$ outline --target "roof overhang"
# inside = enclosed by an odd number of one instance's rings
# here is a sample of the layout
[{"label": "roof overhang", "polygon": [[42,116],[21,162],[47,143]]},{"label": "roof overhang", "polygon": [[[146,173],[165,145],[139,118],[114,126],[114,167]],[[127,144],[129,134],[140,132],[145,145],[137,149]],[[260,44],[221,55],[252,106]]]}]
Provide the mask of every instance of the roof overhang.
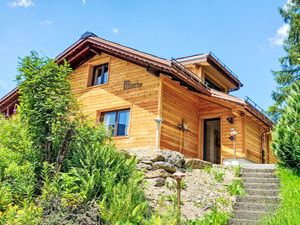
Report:
[{"label": "roof overhang", "polygon": [[234,91],[239,89],[239,88],[243,86],[243,85],[236,75],[220,60],[212,53],[207,53],[209,54],[201,54],[185,57],[178,58],[177,61],[178,61],[185,65],[186,64],[206,65],[209,65],[223,75],[233,86],[233,88],[229,91]]}]

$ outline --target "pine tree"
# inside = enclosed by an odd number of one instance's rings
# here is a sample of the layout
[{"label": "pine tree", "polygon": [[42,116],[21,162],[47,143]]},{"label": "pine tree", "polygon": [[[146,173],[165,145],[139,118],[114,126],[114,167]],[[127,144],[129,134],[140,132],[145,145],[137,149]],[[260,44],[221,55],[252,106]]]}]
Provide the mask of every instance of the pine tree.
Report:
[{"label": "pine tree", "polygon": [[272,145],[273,151],[279,160],[279,163],[284,166],[295,170],[300,172],[300,81],[298,81],[293,84],[291,88],[290,95],[286,101],[286,105],[283,110],[282,114],[275,128],[273,135],[273,140]]},{"label": "pine tree", "polygon": [[283,18],[285,23],[289,24],[289,31],[287,39],[284,41],[284,45],[283,47],[287,54],[287,55],[279,59],[281,66],[281,71],[273,71],[274,76],[276,81],[278,85],[277,90],[272,93],[272,97],[275,102],[275,104],[269,108],[270,113],[272,114],[275,119],[279,118],[286,102],[286,99],[290,92],[292,84],[299,80],[300,80],[300,0],[290,0],[284,7],[280,9],[280,13]]}]

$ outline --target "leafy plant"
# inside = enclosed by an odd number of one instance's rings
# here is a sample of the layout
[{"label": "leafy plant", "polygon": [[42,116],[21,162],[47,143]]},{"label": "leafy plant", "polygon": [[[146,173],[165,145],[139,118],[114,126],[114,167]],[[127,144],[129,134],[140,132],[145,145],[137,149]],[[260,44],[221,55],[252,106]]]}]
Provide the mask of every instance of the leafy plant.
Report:
[{"label": "leafy plant", "polygon": [[238,166],[234,166],[233,169],[235,177],[240,177],[241,175],[241,167],[239,164]]},{"label": "leafy plant", "polygon": [[203,215],[205,216],[201,219],[199,219],[187,222],[188,225],[227,225],[230,218],[230,216],[228,213],[218,210],[215,206],[210,213]]},{"label": "leafy plant", "polygon": [[211,173],[213,168],[211,167],[213,166],[205,166],[203,169],[203,171],[209,174]]},{"label": "leafy plant", "polygon": [[215,168],[214,170],[213,168],[213,172],[214,178],[217,182],[222,182],[224,180],[225,172],[223,170]]},{"label": "leafy plant", "polygon": [[59,65],[52,59],[45,57],[41,57],[35,52],[31,52],[31,55],[25,57],[20,61],[20,65],[18,69],[19,73],[17,77],[20,106],[18,108],[23,124],[26,124],[29,136],[32,142],[32,147],[41,153],[41,161],[46,161],[51,163],[56,161],[58,169],[68,148],[68,143],[73,135],[73,119],[77,112],[77,104],[75,98],[71,92],[70,85],[66,77],[73,71],[67,63]]},{"label": "leafy plant", "polygon": [[242,183],[241,179],[234,179],[231,184],[227,185],[226,186],[227,189],[230,194],[230,195],[235,196],[244,195],[245,193]]}]

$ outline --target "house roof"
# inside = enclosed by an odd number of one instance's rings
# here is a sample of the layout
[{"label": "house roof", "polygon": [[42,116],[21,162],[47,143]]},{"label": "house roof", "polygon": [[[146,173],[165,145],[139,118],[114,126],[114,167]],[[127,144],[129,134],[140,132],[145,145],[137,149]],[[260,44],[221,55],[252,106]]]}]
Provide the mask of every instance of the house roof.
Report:
[{"label": "house roof", "polygon": [[176,60],[184,64],[195,64],[203,62],[207,62],[210,65],[216,69],[222,74],[223,74],[225,78],[229,80],[236,87],[231,90],[232,91],[237,90],[241,87],[243,86],[243,85],[236,74],[230,69],[216,56],[211,52],[209,53],[203,54],[199,54],[188,56],[177,58]]},{"label": "house roof", "polygon": [[[94,56],[103,52],[136,64],[144,67],[151,73],[157,77],[161,73],[169,76],[174,80],[178,81],[181,85],[186,87],[190,90],[194,91],[207,96],[210,96],[245,106],[249,105],[245,101],[230,95],[210,89],[198,76],[191,71],[185,68],[182,62],[189,60],[207,60],[214,63],[231,79],[239,86],[243,85],[234,74],[230,71],[212,54],[203,54],[175,59],[169,60],[131,48],[98,37],[94,34],[90,32],[87,32],[82,35],[80,39],[73,44],[57,56],[55,59],[58,64],[63,63],[65,59],[70,64],[73,69],[75,69]],[[2,103],[5,102],[13,96],[15,98],[19,97],[17,96],[18,89],[16,88],[7,95],[0,99],[0,108],[2,107]],[[263,119],[271,121],[266,116],[262,115],[255,109],[254,109],[261,120]]]}]

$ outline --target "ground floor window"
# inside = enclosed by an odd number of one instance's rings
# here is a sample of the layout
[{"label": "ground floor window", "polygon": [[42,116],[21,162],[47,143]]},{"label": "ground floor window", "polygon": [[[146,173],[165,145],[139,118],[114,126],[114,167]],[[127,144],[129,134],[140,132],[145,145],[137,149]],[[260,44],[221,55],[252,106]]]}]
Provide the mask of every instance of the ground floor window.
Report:
[{"label": "ground floor window", "polygon": [[101,114],[101,120],[104,124],[107,129],[111,131],[113,137],[114,136],[128,136],[129,122],[130,109],[125,109],[123,110],[119,110],[115,111],[105,112]]}]

